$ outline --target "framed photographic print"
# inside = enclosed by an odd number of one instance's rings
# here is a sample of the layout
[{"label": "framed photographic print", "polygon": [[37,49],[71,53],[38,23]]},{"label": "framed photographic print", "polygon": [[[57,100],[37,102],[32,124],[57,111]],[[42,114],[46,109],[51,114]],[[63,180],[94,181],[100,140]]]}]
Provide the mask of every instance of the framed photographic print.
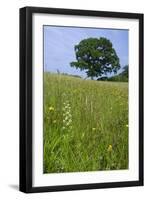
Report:
[{"label": "framed photographic print", "polygon": [[50,8],[26,7],[20,9],[20,191],[29,193],[34,192],[45,192],[69,190],[107,188],[130,186],[139,186],[143,185],[143,14],[99,11],[77,10]]}]

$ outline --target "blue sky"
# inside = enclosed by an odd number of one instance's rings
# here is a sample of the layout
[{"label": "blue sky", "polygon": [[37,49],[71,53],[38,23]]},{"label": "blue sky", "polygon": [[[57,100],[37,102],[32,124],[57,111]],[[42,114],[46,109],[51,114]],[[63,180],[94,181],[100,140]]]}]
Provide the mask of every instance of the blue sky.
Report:
[{"label": "blue sky", "polygon": [[107,29],[91,28],[66,27],[52,26],[44,26],[44,71],[47,71],[56,73],[58,69],[61,73],[66,73],[70,74],[79,75],[83,77],[86,77],[86,73],[75,68],[70,67],[70,62],[75,61],[76,61],[74,46],[79,43],[82,39],[85,39],[91,37],[99,38],[100,37],[105,37],[111,41],[116,52],[120,60],[121,67],[125,66],[125,65],[129,64],[128,57],[128,30]]}]

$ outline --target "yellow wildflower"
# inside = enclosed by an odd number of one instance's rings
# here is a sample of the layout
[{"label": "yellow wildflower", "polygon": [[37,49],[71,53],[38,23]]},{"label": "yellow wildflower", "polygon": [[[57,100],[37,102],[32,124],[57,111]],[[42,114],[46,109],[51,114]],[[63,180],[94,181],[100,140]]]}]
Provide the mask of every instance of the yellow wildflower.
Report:
[{"label": "yellow wildflower", "polygon": [[95,131],[96,129],[97,128],[92,128],[92,131]]},{"label": "yellow wildflower", "polygon": [[109,145],[107,150],[109,151],[107,152],[111,152],[112,150],[112,145],[111,144]]},{"label": "yellow wildflower", "polygon": [[126,127],[128,128],[129,126],[127,123]]},{"label": "yellow wildflower", "polygon": [[54,111],[54,107],[50,106],[49,109],[49,111]]},{"label": "yellow wildflower", "polygon": [[57,121],[55,120],[53,120],[54,125]]}]

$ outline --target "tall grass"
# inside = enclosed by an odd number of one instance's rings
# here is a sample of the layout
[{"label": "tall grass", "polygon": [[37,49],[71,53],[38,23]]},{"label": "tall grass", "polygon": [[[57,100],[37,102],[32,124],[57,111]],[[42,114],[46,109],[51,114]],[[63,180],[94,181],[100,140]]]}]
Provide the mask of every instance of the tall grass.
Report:
[{"label": "tall grass", "polygon": [[85,80],[68,76],[44,73],[44,173],[70,172],[91,171],[124,169],[128,168],[128,83],[101,82],[89,80]]}]

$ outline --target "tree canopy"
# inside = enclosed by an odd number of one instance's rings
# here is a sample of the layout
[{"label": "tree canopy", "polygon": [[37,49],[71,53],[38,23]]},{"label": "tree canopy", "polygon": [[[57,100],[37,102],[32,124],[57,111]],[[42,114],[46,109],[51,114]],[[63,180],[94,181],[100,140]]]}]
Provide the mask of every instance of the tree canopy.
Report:
[{"label": "tree canopy", "polygon": [[92,80],[95,77],[100,77],[105,74],[106,76],[108,72],[109,73],[113,73],[112,72],[116,73],[118,69],[120,69],[119,59],[113,46],[110,40],[107,39],[103,37],[99,37],[101,38],[90,38],[82,40],[78,45],[75,45],[75,49],[76,59],[78,61],[72,62],[70,63],[71,67],[75,67],[80,69],[81,70],[85,70],[87,75],[87,77],[91,77]]}]

